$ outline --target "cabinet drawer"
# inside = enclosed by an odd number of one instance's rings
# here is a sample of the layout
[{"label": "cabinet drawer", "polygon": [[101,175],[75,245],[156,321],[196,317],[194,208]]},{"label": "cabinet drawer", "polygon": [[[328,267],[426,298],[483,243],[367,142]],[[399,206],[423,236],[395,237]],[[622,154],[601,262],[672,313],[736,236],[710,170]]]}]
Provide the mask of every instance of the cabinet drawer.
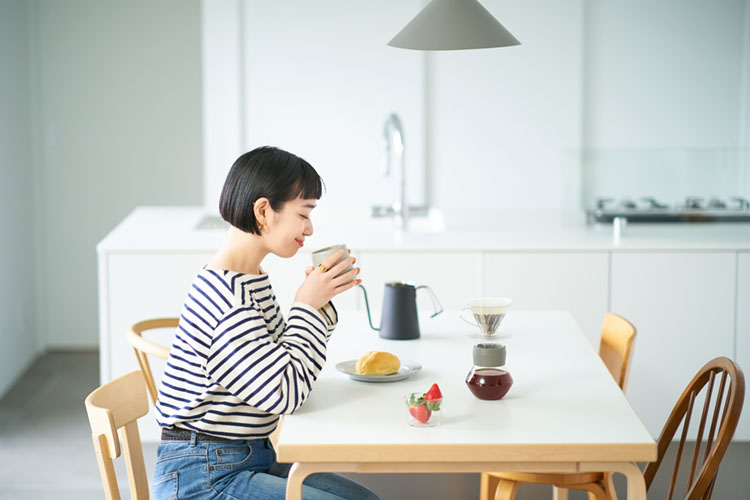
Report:
[{"label": "cabinet drawer", "polygon": [[631,403],[653,435],[658,436],[673,406],[689,381],[706,362],[717,356],[734,356],[735,289],[735,252],[635,252],[612,254],[611,303],[613,312],[621,314],[631,320],[638,330],[627,393]]}]

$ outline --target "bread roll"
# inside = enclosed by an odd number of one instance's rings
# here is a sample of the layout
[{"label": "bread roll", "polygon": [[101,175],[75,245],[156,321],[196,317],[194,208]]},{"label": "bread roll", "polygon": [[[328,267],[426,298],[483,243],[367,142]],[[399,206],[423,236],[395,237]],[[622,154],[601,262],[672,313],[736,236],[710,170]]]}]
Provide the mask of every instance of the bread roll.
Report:
[{"label": "bread roll", "polygon": [[357,374],[366,375],[382,376],[394,374],[400,369],[400,360],[394,355],[390,353],[381,351],[369,351],[359,358],[356,367]]}]

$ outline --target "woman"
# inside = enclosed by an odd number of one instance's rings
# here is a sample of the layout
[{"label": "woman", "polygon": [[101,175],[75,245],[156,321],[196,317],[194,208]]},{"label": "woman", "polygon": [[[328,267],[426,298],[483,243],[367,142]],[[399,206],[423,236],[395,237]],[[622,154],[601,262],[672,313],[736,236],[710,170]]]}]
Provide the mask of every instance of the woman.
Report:
[{"label": "woman", "polygon": [[[259,265],[268,253],[288,258],[296,254],[313,231],[310,214],[322,192],[322,182],[316,171],[304,160],[277,148],[261,147],[239,157],[227,176],[220,200],[220,214],[231,225],[225,242],[195,278],[182,310],[179,325],[162,379],[156,409],[162,435],[152,486],[157,499],[234,499],[271,500],[284,498],[289,465],[278,465],[268,437],[276,427],[280,415],[292,413],[304,403],[326,359],[326,344],[339,318],[330,299],[360,283],[357,267],[335,278],[356,260],[348,256],[337,264],[344,251],[331,256],[320,268],[309,268],[285,322],[268,278]],[[304,500],[377,499],[373,493],[356,483],[335,474],[312,474],[303,485]]]}]

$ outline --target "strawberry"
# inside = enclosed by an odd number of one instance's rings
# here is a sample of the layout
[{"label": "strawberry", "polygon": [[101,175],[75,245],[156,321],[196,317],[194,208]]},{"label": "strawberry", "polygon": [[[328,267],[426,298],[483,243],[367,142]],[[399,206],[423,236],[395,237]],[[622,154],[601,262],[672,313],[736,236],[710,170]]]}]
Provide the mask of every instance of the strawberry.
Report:
[{"label": "strawberry", "polygon": [[442,398],[442,394],[438,386],[435,382],[428,391],[424,395],[424,400],[428,409],[432,411],[439,410],[440,405]]},{"label": "strawberry", "polygon": [[431,416],[432,411],[428,409],[426,404],[421,404],[417,406],[411,406],[408,408],[411,415],[419,422],[423,424],[427,423]]}]

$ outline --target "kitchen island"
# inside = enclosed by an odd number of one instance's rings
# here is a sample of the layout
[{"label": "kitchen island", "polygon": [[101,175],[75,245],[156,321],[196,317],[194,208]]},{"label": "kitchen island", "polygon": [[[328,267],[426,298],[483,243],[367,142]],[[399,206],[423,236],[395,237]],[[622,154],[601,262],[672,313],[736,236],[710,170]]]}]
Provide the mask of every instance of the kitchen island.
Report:
[{"label": "kitchen island", "polygon": [[[623,315],[636,325],[638,332],[627,396],[651,433],[657,435],[672,406],[689,379],[707,360],[724,354],[748,369],[750,358],[750,224],[629,224],[616,242],[610,226],[589,226],[574,217],[510,215],[502,219],[457,214],[441,221],[416,221],[414,230],[400,235],[392,231],[388,220],[367,221],[362,214],[319,213],[313,219],[316,231],[296,257],[284,262],[271,256],[263,262],[283,310],[290,305],[314,249],[344,241],[358,260],[377,326],[384,282],[408,281],[431,286],[445,308],[461,309],[470,296],[509,296],[514,302],[509,314],[519,310],[556,309],[570,311],[593,346],[598,347],[601,321],[607,310]],[[223,239],[224,229],[195,229],[205,216],[202,207],[138,207],[98,244],[101,362],[101,382],[138,368],[135,357],[125,339],[125,330],[133,323],[151,317],[178,316],[185,296],[195,274]],[[335,299],[340,310],[363,310],[362,292],[355,289]],[[735,437],[750,440],[750,419],[744,414]],[[154,423],[143,418],[142,435],[147,440],[158,439]],[[418,297],[420,311],[432,311],[428,295]],[[162,367],[155,360],[154,371],[160,373]]]}]

